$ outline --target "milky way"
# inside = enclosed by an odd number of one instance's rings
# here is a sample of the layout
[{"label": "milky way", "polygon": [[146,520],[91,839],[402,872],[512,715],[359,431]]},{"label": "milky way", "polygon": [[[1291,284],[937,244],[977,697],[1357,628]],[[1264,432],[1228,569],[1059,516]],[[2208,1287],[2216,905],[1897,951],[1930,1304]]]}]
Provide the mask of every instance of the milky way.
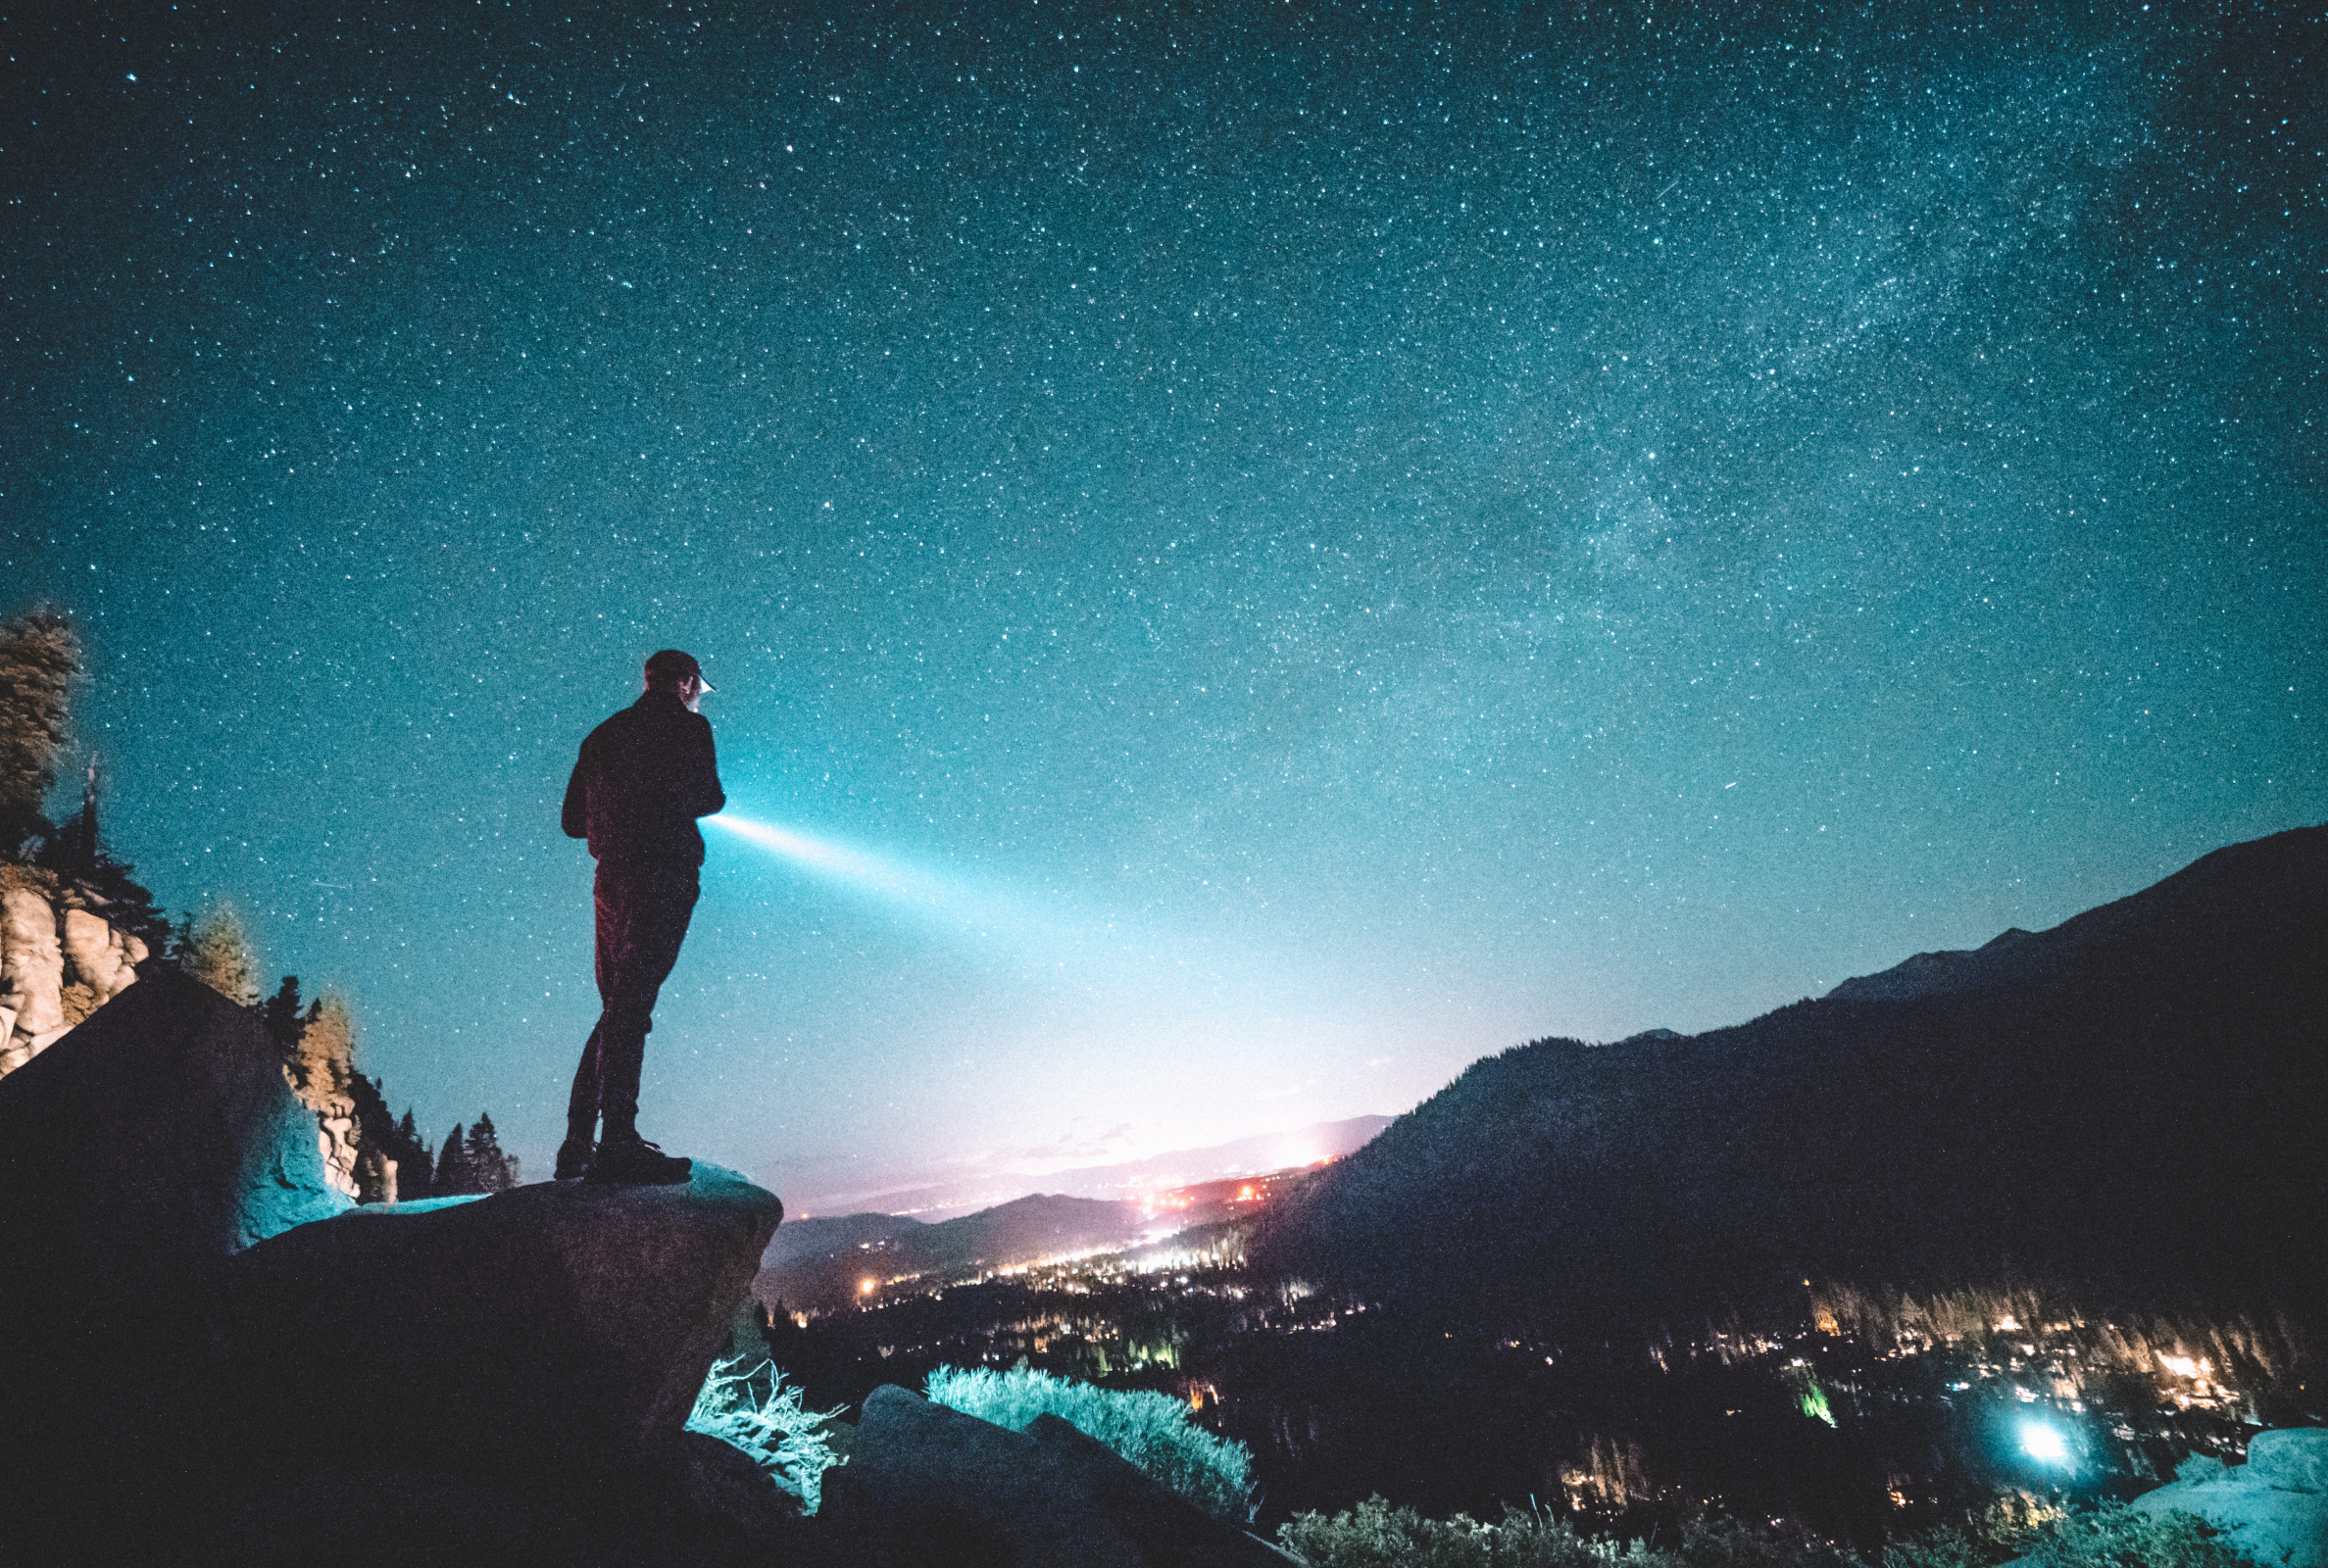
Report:
[{"label": "milky way", "polygon": [[435,1134],[487,1108],[539,1175],[590,1018],[588,858],[556,825],[572,750],[664,645],[701,656],[732,808],[947,891],[908,900],[715,834],[705,901],[649,1045],[645,1130],[814,1202],[966,1171],[1032,1171],[1414,1103],[1476,1056],[1534,1037],[1712,1027],[1929,950],[2054,923],[2225,844],[2323,816],[2323,27],[2279,7],[1863,8],[1025,7],[665,10],[414,7],[372,24],[187,8],[5,26],[5,610],[62,605],[90,643],[80,732],[106,759],[109,840],[173,911],[229,897],[249,915],[267,966],[351,995],[366,1066]]}]

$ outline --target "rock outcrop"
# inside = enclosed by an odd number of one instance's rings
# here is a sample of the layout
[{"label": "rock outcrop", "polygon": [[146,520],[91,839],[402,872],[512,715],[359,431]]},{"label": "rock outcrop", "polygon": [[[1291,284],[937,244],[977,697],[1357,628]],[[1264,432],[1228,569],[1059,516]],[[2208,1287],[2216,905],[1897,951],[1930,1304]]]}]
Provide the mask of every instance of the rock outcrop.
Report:
[{"label": "rock outcrop", "polygon": [[196,982],[160,970],[0,1082],[0,1360],[16,1360],[27,1336],[79,1333],[61,1309],[114,1317],[163,1280],[175,1292],[200,1283],[227,1257],[288,1228],[346,1208],[324,1176],[313,1122],[284,1082],[277,1052],[256,1017]]},{"label": "rock outcrop", "polygon": [[868,1396],[849,1447],[848,1463],[825,1474],[818,1529],[835,1560],[910,1568],[1279,1568],[1292,1560],[1279,1550],[1207,1514],[1165,1491],[1111,1451],[1055,1416],[1039,1417],[1023,1435],[924,1400],[901,1388],[884,1385]]},{"label": "rock outcrop", "polygon": [[280,1050],[256,1013],[171,970],[152,969],[139,984],[0,1083],[0,1562],[294,1561],[349,1556],[348,1522],[366,1530],[356,1560],[421,1561],[476,1553],[500,1563],[795,1561],[766,1549],[798,1521],[745,1458],[681,1430],[782,1210],[774,1196],[702,1162],[683,1187],[546,1184],[482,1198],[352,1210],[327,1176],[312,1114],[291,1093]]},{"label": "rock outcrop", "polygon": [[2328,1568],[2328,1429],[2265,1431],[2249,1442],[2247,1463],[2230,1467],[2204,1460],[2186,1463],[2177,1482],[2137,1496],[2131,1506],[2151,1514],[2177,1508],[2199,1516],[2226,1533],[2229,1544],[2266,1568]]},{"label": "rock outcrop", "polygon": [[303,1024],[284,1063],[284,1073],[297,1100],[316,1115],[320,1151],[328,1180],[341,1195],[364,1202],[393,1201],[393,1164],[367,1177],[360,1139],[358,1107],[354,1096],[354,1037],[346,1007],[335,999],[326,999]]},{"label": "rock outcrop", "polygon": [[663,1187],[543,1183],[482,1198],[359,1208],[289,1231],[251,1249],[227,1264],[206,1330],[208,1367],[195,1379],[202,1403],[232,1411],[249,1444],[302,1458],[356,1462],[371,1451],[427,1451],[433,1463],[467,1476],[523,1481],[616,1475],[676,1440],[782,1210],[777,1199],[733,1173],[698,1161],[690,1183]]},{"label": "rock outcrop", "polygon": [[149,956],[143,940],[114,927],[104,917],[104,899],[35,868],[12,865],[0,868],[0,1078],[18,1069],[135,982],[135,966]]},{"label": "rock outcrop", "polygon": [[201,1321],[230,1256],[288,1228],[346,1208],[324,1178],[313,1120],[286,1087],[277,1051],[255,1015],[182,975],[151,972],[60,1041],[0,1081],[0,1518],[34,1518],[50,1491],[72,1495],[59,1467],[106,1464],[129,1432],[152,1423],[134,1402],[183,1363],[184,1344],[163,1325]]}]

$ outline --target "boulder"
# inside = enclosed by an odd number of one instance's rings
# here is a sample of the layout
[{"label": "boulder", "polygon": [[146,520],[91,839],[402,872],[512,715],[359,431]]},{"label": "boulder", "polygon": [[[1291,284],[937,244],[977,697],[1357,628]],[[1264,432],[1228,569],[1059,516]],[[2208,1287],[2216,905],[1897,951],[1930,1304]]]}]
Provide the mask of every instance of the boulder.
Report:
[{"label": "boulder", "polygon": [[297,1101],[260,1017],[193,980],[151,965],[146,976],[0,1084],[0,1561],[305,1560],[347,1552],[333,1520],[369,1520],[411,1562],[475,1547],[480,1560],[556,1563],[651,1559],[646,1524],[690,1544],[688,1561],[744,1561],[786,1527],[776,1489],[685,1436],[682,1426],[782,1211],[775,1197],[700,1161],[684,1186],[542,1185],[482,1198],[352,1210],[327,1180],[314,1112]]},{"label": "boulder", "polygon": [[823,1559],[817,1523],[799,1513],[797,1499],[778,1490],[752,1457],[723,1441],[693,1430],[682,1432],[641,1471],[649,1485],[648,1495],[661,1500],[660,1514],[669,1522],[656,1532],[668,1539],[684,1537],[696,1544],[689,1562],[735,1559],[761,1565]]},{"label": "boulder", "polygon": [[229,1255],[304,1221],[336,1214],[347,1206],[324,1179],[313,1117],[299,1106],[283,1080],[277,1052],[255,1014],[179,975],[163,971],[134,986],[0,1082],[0,1384],[17,1400],[45,1386],[73,1398],[71,1384],[91,1366],[124,1358],[121,1340],[147,1312],[145,1298],[160,1287],[181,1301],[199,1299],[213,1273]]},{"label": "boulder", "polygon": [[1023,1435],[927,1401],[897,1386],[883,1386],[868,1396],[849,1446],[849,1463],[825,1473],[818,1526],[837,1560],[918,1568],[957,1564],[981,1568],[1098,1568],[1179,1565],[1283,1567],[1285,1554],[1179,1499],[1064,1421],[1042,1417]]},{"label": "boulder", "polygon": [[117,929],[101,915],[79,907],[69,907],[63,912],[61,948],[65,966],[78,981],[91,989],[97,1006],[109,1002],[136,980],[135,966],[149,956],[141,939]]},{"label": "boulder", "polygon": [[676,1441],[782,1209],[776,1198],[730,1172],[698,1161],[691,1182],[668,1187],[543,1183],[482,1198],[357,1208],[287,1231],[242,1252],[224,1268],[198,1363],[179,1392],[238,1450],[298,1462],[359,1463],[368,1452],[425,1453],[431,1463],[483,1483],[564,1483],[624,1475]]},{"label": "boulder", "polygon": [[1045,1413],[1032,1420],[1025,1432],[1046,1449],[1046,1459],[1067,1486],[1107,1508],[1122,1529],[1143,1546],[1151,1563],[1186,1564],[1193,1568],[1263,1568],[1299,1562],[1276,1546],[1222,1522],[1160,1485],[1114,1450],[1056,1414]]},{"label": "boulder", "polygon": [[[177,974],[157,970],[0,1081],[0,1528],[24,1520],[78,1541],[151,1489],[153,1455],[120,1453],[156,1423],[150,1394],[185,1363],[184,1325],[203,1322],[230,1256],[293,1226],[345,1209],[323,1175],[314,1119],[290,1095],[275,1049],[255,1013]],[[65,1548],[52,1543],[29,1560],[50,1560]]]},{"label": "boulder", "polygon": [[2328,1568],[2328,1429],[2267,1431],[2250,1441],[2246,1464],[2215,1468],[2186,1467],[2193,1476],[2133,1498],[2132,1508],[2154,1514],[2176,1508],[2195,1514],[2225,1532],[2230,1545],[2267,1568]]}]

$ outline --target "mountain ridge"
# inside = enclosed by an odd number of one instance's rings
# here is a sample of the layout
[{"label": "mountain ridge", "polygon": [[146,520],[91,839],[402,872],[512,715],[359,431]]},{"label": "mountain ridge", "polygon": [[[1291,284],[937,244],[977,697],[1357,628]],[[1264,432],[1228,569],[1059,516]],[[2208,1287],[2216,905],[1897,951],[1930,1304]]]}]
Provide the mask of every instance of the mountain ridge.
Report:
[{"label": "mountain ridge", "polygon": [[2011,927],[1979,948],[1918,953],[1890,969],[1843,981],[1824,994],[1823,1001],[1908,1000],[2019,981],[2059,970],[2082,954],[2096,951],[2137,922],[2146,920],[2187,931],[2203,920],[2225,918],[2228,901],[2239,896],[2284,901],[2295,894],[2287,882],[2301,860],[2304,835],[2328,832],[2328,826],[2294,830],[2219,848],[2135,894],[2085,910],[2041,933]]},{"label": "mountain ridge", "polygon": [[2106,1291],[2280,1298],[2303,1288],[2301,1267],[2328,1216],[2328,1177],[2316,1121],[2328,1088],[2318,1038],[2328,988],[2328,828],[2303,828],[2213,852],[2152,887],[2039,932],[1957,955],[1930,955],[1740,1024],[1688,1037],[1656,1032],[1613,1047],[1542,1039],[1482,1059],[1263,1220],[1253,1253],[1263,1268],[1418,1302],[1451,1316],[1588,1329],[1785,1300],[1812,1274],[1905,1287],[2005,1276],[2068,1276]]}]

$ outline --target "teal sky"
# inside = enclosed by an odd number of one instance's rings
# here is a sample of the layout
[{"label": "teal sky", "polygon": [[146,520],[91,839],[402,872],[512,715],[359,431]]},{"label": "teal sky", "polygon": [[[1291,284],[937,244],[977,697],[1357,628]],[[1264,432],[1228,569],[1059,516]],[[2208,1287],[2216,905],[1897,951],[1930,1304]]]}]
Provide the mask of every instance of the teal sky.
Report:
[{"label": "teal sky", "polygon": [[703,905],[650,1040],[642,1126],[666,1146],[741,1168],[813,1211],[934,1179],[1024,1191],[1042,1172],[1414,1103],[1479,1055],[1532,1038],[1730,1023],[1922,951],[2056,923],[2231,842],[2324,819],[2323,23],[2281,7],[383,7],[368,22],[202,4],[2,23],[0,611],[59,605],[88,639],[80,737],[105,758],[108,839],[173,912],[227,897],[249,916],[267,968],[351,997],[366,1068],[435,1136],[485,1108],[540,1176],[594,999],[586,853],[556,825],[573,749],[665,645],[701,657],[732,810],[877,861],[873,877],[817,868],[715,830]]}]

